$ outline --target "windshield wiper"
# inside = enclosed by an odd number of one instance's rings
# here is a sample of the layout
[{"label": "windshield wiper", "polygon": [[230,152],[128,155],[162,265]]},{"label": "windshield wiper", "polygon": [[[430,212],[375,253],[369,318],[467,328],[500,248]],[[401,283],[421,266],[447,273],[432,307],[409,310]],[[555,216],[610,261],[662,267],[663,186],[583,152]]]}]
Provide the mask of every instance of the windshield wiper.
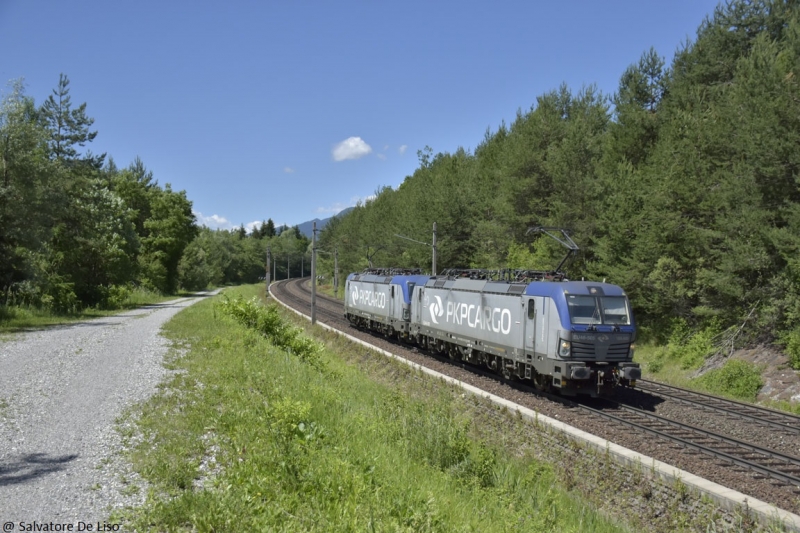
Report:
[{"label": "windshield wiper", "polygon": [[[597,329],[596,327],[596,323],[600,323],[600,318],[599,307],[596,301],[595,303],[595,308],[592,316],[590,325],[587,329],[593,331]],[[595,317],[597,317],[597,322],[595,322]]]}]

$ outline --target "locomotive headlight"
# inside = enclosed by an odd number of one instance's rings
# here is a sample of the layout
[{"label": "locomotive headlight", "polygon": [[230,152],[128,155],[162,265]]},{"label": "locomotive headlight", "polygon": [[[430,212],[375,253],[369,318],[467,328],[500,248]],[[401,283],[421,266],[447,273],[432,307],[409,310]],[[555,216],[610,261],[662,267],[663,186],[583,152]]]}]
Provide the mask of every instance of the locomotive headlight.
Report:
[{"label": "locomotive headlight", "polygon": [[562,340],[560,344],[559,351],[559,356],[563,358],[569,357],[571,349],[571,343],[568,341]]}]

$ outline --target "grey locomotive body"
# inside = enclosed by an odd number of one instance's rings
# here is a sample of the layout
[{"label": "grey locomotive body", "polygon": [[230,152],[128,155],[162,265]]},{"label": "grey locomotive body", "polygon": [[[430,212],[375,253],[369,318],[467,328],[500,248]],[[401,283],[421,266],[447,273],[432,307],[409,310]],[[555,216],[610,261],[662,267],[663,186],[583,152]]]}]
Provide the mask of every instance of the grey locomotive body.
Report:
[{"label": "grey locomotive body", "polygon": [[507,378],[516,377],[532,381],[541,390],[555,389],[566,395],[583,394],[594,396],[612,394],[617,386],[633,386],[641,374],[638,364],[632,362],[636,328],[627,297],[620,287],[606,283],[557,281],[513,282],[425,276],[385,276],[370,274],[350,274],[347,283],[346,315],[352,324],[393,336],[458,360],[484,365],[503,374]]}]

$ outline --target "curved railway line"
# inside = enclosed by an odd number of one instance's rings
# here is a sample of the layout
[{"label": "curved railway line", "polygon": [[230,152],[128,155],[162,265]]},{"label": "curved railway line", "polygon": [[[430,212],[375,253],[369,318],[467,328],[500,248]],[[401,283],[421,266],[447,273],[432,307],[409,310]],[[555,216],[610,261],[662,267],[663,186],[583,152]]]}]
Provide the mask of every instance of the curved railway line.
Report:
[{"label": "curved railway line", "polygon": [[[617,401],[573,400],[543,394],[517,382],[505,382],[497,375],[434,355],[420,353],[417,348],[352,328],[345,318],[341,302],[317,293],[317,320],[420,364],[476,386],[618,444],[794,513],[800,513],[800,417],[753,405],[733,401],[644,380],[637,389],[623,391]],[[307,279],[278,282],[271,287],[276,298],[307,314],[310,310],[310,290],[306,285]]]}]

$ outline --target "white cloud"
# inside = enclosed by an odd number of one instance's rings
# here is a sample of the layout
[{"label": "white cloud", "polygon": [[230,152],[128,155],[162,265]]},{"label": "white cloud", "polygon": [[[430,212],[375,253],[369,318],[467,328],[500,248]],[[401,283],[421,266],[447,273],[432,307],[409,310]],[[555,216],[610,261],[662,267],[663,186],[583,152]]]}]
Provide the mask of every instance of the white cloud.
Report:
[{"label": "white cloud", "polygon": [[284,169],[283,169],[285,173],[291,174],[295,172],[295,169],[292,168],[287,166],[288,167],[284,167]]},{"label": "white cloud", "polygon": [[384,145],[383,150],[384,151],[386,151],[389,147],[389,145]]},{"label": "white cloud", "polygon": [[378,158],[382,160],[386,160],[386,155],[381,153],[377,153],[379,154],[376,154]]},{"label": "white cloud", "polygon": [[398,148],[398,151],[401,155],[405,153],[408,147],[406,144],[402,145]]},{"label": "white cloud", "polygon": [[341,203],[336,203],[331,206],[327,207],[318,207],[316,210],[317,213],[324,214],[329,214],[334,215],[340,212],[348,206]]},{"label": "white cloud", "polygon": [[244,225],[248,233],[250,233],[256,228],[260,228],[262,221],[258,220],[256,221],[251,222],[244,224]]},{"label": "white cloud", "polygon": [[351,137],[337,144],[332,150],[332,156],[335,161],[341,161],[349,159],[358,159],[372,152],[372,148],[359,137]]},{"label": "white cloud", "polygon": [[226,218],[215,214],[207,217],[198,211],[193,211],[193,213],[196,217],[199,224],[210,228],[211,229],[226,229],[226,230],[234,228],[234,225]]}]

